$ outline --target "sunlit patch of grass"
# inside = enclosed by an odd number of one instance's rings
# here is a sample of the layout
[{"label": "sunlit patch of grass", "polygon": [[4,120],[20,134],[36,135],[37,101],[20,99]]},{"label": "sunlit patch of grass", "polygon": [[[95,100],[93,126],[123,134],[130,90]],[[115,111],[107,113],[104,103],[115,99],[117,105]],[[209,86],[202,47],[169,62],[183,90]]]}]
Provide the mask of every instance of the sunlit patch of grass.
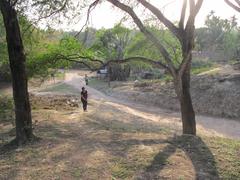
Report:
[{"label": "sunlit patch of grass", "polygon": [[204,67],[200,67],[192,68],[191,73],[195,75],[201,74],[201,73],[209,71],[213,69],[214,69],[214,67],[208,66]]},{"label": "sunlit patch of grass", "polygon": [[117,158],[119,159],[115,159],[113,164],[111,168],[111,174],[114,180],[115,179],[130,179],[132,178],[134,174],[134,170],[128,162],[121,158]]}]

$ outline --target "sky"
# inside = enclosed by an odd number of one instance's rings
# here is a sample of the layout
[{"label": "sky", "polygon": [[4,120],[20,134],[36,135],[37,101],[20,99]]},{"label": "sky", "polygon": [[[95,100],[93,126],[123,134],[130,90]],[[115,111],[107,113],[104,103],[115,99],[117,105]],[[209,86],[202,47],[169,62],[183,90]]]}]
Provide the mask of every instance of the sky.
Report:
[{"label": "sky", "polygon": [[[113,8],[110,3],[106,2],[101,3],[103,4],[97,6],[93,11],[90,18],[89,25],[90,26],[98,29],[103,28],[111,28],[120,21],[124,15],[121,11],[116,8]],[[228,19],[234,15],[237,17],[239,25],[240,23],[240,13],[234,10],[226,4],[225,4],[224,0],[204,0],[203,5],[196,19],[196,27],[200,27],[204,26],[205,19],[209,12],[213,10],[217,16]],[[173,21],[178,21],[179,19],[182,1],[183,0],[151,0],[151,4],[152,3],[160,9],[161,9],[164,14],[168,18]],[[69,26],[63,25],[59,27],[66,30],[80,30],[83,25],[87,17],[83,16],[81,21],[77,24],[73,25],[67,25]],[[135,10],[139,15],[142,15],[143,11],[136,7]],[[131,27],[132,21],[131,19],[124,24]]]}]

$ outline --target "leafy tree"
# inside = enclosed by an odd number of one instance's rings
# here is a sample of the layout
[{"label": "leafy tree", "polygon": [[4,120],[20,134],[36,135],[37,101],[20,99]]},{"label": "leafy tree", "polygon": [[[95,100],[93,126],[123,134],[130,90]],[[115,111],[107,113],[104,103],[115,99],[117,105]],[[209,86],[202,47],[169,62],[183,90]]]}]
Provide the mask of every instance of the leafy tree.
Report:
[{"label": "leafy tree", "polygon": [[[108,61],[108,60],[112,60],[114,59],[119,60],[123,59],[126,53],[126,50],[129,43],[131,39],[131,31],[128,29],[119,24],[117,25],[111,29],[106,29],[108,30],[102,29],[96,32],[96,40],[95,42],[90,49],[90,50],[94,51],[96,56],[100,57]],[[122,66],[119,64],[112,64],[108,66],[109,70],[109,80],[126,80],[127,76],[128,78],[130,74],[130,67],[125,65],[126,66]]]},{"label": "leafy tree", "polygon": [[32,127],[31,110],[29,100],[27,80],[27,76],[25,66],[26,57],[24,53],[23,43],[22,41],[18,19],[16,10],[14,8],[15,2],[5,0],[1,0],[0,3],[0,9],[3,16],[4,24],[6,31],[6,36],[8,48],[8,51],[10,66],[12,77],[13,92],[15,107],[16,129],[16,144],[20,145],[32,140],[34,136],[33,137]]},{"label": "leafy tree", "polygon": [[[194,47],[194,34],[195,26],[194,28],[195,18],[199,11],[202,5],[203,0],[199,0],[196,2],[193,0],[184,0],[183,2],[182,11],[178,27],[172,22],[164,16],[160,9],[155,6],[149,2],[145,0],[139,0],[133,1],[133,5],[139,4],[151,12],[157,19],[159,23],[163,23],[169,30],[172,34],[179,42],[181,49],[181,57],[177,60],[178,62],[176,65],[174,58],[173,58],[163,42],[156,36],[154,32],[150,31],[143,23],[140,18],[135,12],[129,1],[107,0],[111,4],[125,12],[132,18],[134,22],[147,39],[152,42],[157,49],[159,53],[162,56],[161,61],[158,61],[158,65],[160,65],[168,71],[172,76],[174,80],[174,84],[175,90],[179,100],[181,108],[182,119],[183,125],[183,133],[196,135],[196,130],[195,113],[193,108],[192,103],[190,92],[190,72],[192,57],[192,51]],[[190,8],[190,15],[188,19],[186,17],[187,4]],[[153,63],[155,60],[146,60]],[[129,58],[126,60],[134,59],[138,59],[136,58]],[[94,1],[99,3],[99,0]],[[138,58],[141,59],[148,59],[146,58]]]},{"label": "leafy tree", "polygon": [[[81,7],[76,5],[73,1],[65,0],[66,1],[58,0],[51,1],[41,0],[34,0],[30,1],[24,0],[0,0],[0,9],[3,19],[6,35],[10,68],[12,77],[13,94],[15,109],[16,138],[15,140],[17,145],[24,144],[34,139],[32,128],[31,108],[30,107],[28,91],[27,75],[25,66],[26,60],[26,56],[20,27],[19,20],[21,16],[26,17],[33,17],[31,20],[31,25],[38,23],[42,19],[52,17],[53,20],[60,20],[66,17],[71,17],[74,12],[78,11],[77,7]],[[30,14],[34,14],[36,16],[27,16]],[[54,22],[49,20],[48,23]],[[71,11],[66,10],[71,8]]]},{"label": "leafy tree", "polygon": [[96,38],[95,42],[90,49],[97,52],[96,53],[97,56],[107,60],[114,59],[123,59],[126,52],[126,49],[131,39],[131,37],[130,30],[120,25],[116,25],[114,28],[110,29],[102,29],[96,32]]}]

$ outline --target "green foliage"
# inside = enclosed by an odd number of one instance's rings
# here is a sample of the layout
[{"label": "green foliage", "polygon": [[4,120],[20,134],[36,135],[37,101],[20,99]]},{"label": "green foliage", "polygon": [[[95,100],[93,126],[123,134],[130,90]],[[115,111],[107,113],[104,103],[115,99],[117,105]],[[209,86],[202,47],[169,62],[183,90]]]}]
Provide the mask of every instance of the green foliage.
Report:
[{"label": "green foliage", "polygon": [[[126,55],[127,56],[144,56],[152,59],[157,61],[161,61],[164,62],[162,56],[159,52],[159,51],[154,44],[145,37],[141,32],[137,31],[133,31],[134,37],[133,37],[131,42],[127,48]],[[182,59],[180,43],[178,41],[168,30],[164,29],[159,29],[156,27],[149,27],[148,29],[155,34],[155,35],[162,43],[166,48],[172,57],[173,61],[176,66],[180,63]],[[138,63],[133,63],[135,68],[146,68],[151,69],[152,66],[143,62],[136,62]]]},{"label": "green foliage", "polygon": [[57,55],[62,55],[66,56],[76,54],[82,52],[83,49],[81,44],[74,38],[70,36],[65,36],[65,37],[60,40],[61,41],[42,43],[38,44],[38,51],[35,51],[31,53],[28,57],[28,62],[27,67],[29,76],[39,75],[46,76],[52,71],[51,69],[65,68],[70,67],[72,63],[68,61],[64,60],[59,60],[57,59]]},{"label": "green foliage", "polygon": [[217,17],[213,11],[207,16],[206,22],[205,23],[206,27],[197,29],[196,32],[196,50],[209,52],[210,56],[211,55],[218,53],[221,59],[226,59],[230,60],[233,59],[237,59],[240,55],[240,30],[237,23],[236,19],[233,15],[233,17],[229,19],[221,19],[218,15]]},{"label": "green foliage", "polygon": [[[49,28],[46,30],[42,30],[35,26],[24,16],[20,14],[19,17],[19,22],[21,30],[21,33],[24,45],[24,49],[26,54],[27,59],[26,64],[28,75],[28,77],[39,76],[44,78],[54,71],[54,69],[61,67],[70,67],[71,63],[64,61],[55,61],[56,54],[62,54],[67,56],[67,55],[75,53],[75,54],[81,52],[82,46],[76,39],[66,33]],[[1,53],[0,60],[0,74],[1,80],[10,80],[10,72],[8,58],[7,45],[5,37],[6,36],[4,28],[2,16],[0,16],[0,55]]]},{"label": "green foliage", "polygon": [[130,30],[120,25],[116,25],[114,28],[110,29],[102,29],[97,31],[96,34],[96,39],[90,50],[94,51],[96,56],[106,60],[113,59],[123,59],[126,53],[126,48],[128,45],[131,38],[130,32],[132,32]]}]

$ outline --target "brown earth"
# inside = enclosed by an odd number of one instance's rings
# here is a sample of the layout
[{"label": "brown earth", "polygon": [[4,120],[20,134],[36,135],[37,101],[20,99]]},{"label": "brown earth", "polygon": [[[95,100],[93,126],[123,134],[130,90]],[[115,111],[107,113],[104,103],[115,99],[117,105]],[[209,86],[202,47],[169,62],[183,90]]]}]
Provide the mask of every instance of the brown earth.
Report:
[{"label": "brown earth", "polygon": [[[240,120],[240,74],[236,75],[227,76],[211,75],[202,75],[196,76],[192,78],[191,88],[193,104],[196,113],[214,116],[230,118]],[[118,86],[112,89],[115,96],[124,97],[133,101],[155,106],[176,111],[179,111],[180,109],[179,103],[172,83],[158,82],[139,82],[135,83],[133,82],[126,85]]]},{"label": "brown earth", "polygon": [[[181,125],[179,114],[171,111],[136,103],[129,101],[108,96],[90,87],[87,87],[90,97],[88,113],[84,113],[80,108],[76,107],[75,98],[79,97],[68,93],[62,94],[54,92],[37,92],[31,98],[33,104],[40,103],[33,111],[34,132],[37,136],[42,138],[39,142],[31,144],[25,147],[3,153],[0,153],[0,179],[22,179],[26,180],[39,179],[85,179],[83,180],[107,179],[111,180],[118,179],[169,179],[174,180],[184,179],[188,180],[197,179],[236,179],[240,176],[239,166],[240,160],[238,155],[240,147],[239,141],[219,137],[223,137],[228,136],[236,139],[240,137],[238,133],[234,128],[238,128],[239,125],[225,119],[219,120],[225,123],[227,128],[223,133],[220,129],[222,126],[215,127],[218,119],[206,117],[198,117],[199,121],[197,127],[199,137],[181,136]],[[13,125],[9,124],[1,124],[0,120],[0,152],[5,148],[2,145],[12,139],[14,135],[12,132]],[[68,79],[62,85],[69,85],[78,90],[84,85],[82,77],[77,76],[75,73],[69,73]]]}]

